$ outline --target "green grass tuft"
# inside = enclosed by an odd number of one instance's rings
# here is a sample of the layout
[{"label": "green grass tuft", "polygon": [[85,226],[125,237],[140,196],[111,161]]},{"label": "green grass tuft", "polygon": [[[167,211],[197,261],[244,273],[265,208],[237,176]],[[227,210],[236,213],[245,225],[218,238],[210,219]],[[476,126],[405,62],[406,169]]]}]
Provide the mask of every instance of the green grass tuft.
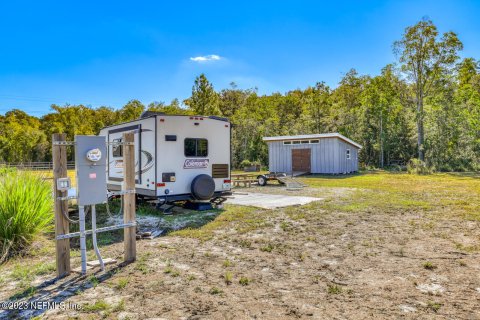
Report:
[{"label": "green grass tuft", "polygon": [[229,285],[232,283],[233,279],[233,275],[230,271],[226,271],[224,275],[224,279],[226,284]]},{"label": "green grass tuft", "polygon": [[342,287],[341,287],[337,285],[328,285],[327,290],[328,294],[339,294],[343,292],[343,291]]},{"label": "green grass tuft", "polygon": [[119,290],[123,290],[128,284],[129,282],[129,278],[119,278],[117,283],[115,287],[115,288]]},{"label": "green grass tuft", "polygon": [[0,175],[0,263],[4,261],[9,257],[25,249],[39,233],[51,230],[53,217],[53,203],[51,187],[49,183],[44,181],[37,175],[27,172],[20,172],[12,171]]},{"label": "green grass tuft", "polygon": [[209,291],[210,294],[213,295],[217,295],[222,293],[222,289],[221,291],[220,289],[216,287],[212,287]]},{"label": "green grass tuft", "polygon": [[239,280],[239,284],[243,286],[245,286],[249,285],[250,281],[247,277],[241,277]]},{"label": "green grass tuft", "polygon": [[436,313],[439,311],[442,305],[441,303],[436,302],[428,301],[427,306],[428,308]]},{"label": "green grass tuft", "polygon": [[98,300],[93,304],[89,304],[83,305],[83,311],[88,312],[95,312],[104,311],[108,309],[109,309],[110,305],[106,302],[103,300]]},{"label": "green grass tuft", "polygon": [[226,268],[231,266],[232,264],[232,263],[229,259],[225,259],[223,263],[223,267],[224,267]]},{"label": "green grass tuft", "polygon": [[428,270],[433,270],[437,268],[437,266],[435,266],[432,262],[428,261],[424,263],[423,262],[423,267]]},{"label": "green grass tuft", "polygon": [[273,245],[269,243],[268,245],[267,243],[267,245],[260,248],[261,251],[268,252],[272,252],[274,248],[274,245]]}]

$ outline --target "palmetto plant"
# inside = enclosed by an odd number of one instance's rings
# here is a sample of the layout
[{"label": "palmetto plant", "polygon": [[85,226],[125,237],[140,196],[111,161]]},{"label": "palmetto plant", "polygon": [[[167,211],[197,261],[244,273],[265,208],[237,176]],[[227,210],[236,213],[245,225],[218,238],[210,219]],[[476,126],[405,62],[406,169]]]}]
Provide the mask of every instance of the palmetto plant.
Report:
[{"label": "palmetto plant", "polygon": [[26,172],[14,171],[0,173],[0,263],[4,261],[13,254],[19,252],[30,244],[36,235],[43,231],[51,230],[52,226],[53,212],[53,206],[51,185],[47,182],[43,181],[39,176]]}]

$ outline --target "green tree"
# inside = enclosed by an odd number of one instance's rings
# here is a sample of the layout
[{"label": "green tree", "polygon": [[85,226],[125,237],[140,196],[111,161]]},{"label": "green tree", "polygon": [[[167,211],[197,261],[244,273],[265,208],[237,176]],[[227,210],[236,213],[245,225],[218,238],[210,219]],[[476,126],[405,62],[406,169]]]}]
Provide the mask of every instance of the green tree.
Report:
[{"label": "green tree", "polygon": [[[461,137],[460,140],[463,145],[458,148],[457,156],[464,160],[463,169],[476,170],[480,170],[480,72],[479,63],[474,59],[470,58],[466,58],[457,66],[458,74],[458,87],[454,94],[454,102],[458,110],[458,117],[456,122],[452,124],[455,128],[459,128]],[[446,160],[450,163],[451,159]]]},{"label": "green tree", "polygon": [[361,118],[364,148],[363,152],[366,163],[372,163],[382,168],[386,165],[389,165],[391,160],[400,160],[402,163],[408,161],[411,155],[409,151],[411,144],[409,140],[410,133],[409,127],[405,125],[410,119],[410,114],[407,109],[401,104],[400,93],[405,90],[404,85],[395,73],[392,65],[387,65],[382,71],[381,75],[369,79],[362,94],[362,103],[363,109]]},{"label": "green tree", "polygon": [[219,102],[219,98],[218,94],[214,89],[213,85],[209,81],[203,73],[195,79],[194,87],[193,85],[192,90],[192,96],[184,101],[184,104],[189,107],[193,114],[198,115],[220,115]]},{"label": "green tree", "polygon": [[238,89],[237,85],[233,82],[230,83],[230,88],[221,90],[219,94],[219,109],[222,116],[229,118],[233,117],[238,111],[240,109],[246,105],[247,100],[252,94],[256,93],[256,89],[250,89],[244,90]]},{"label": "green tree", "polygon": [[118,111],[119,117],[119,121],[124,122],[135,120],[139,118],[141,114],[145,111],[145,106],[138,100],[133,99],[135,100],[131,100],[124,106]]},{"label": "green tree", "polygon": [[13,109],[5,114],[5,116],[0,118],[0,161],[11,162],[23,162],[42,161],[45,155],[45,151],[46,138],[45,133],[40,129],[41,123],[36,117],[30,116],[23,111],[17,109]]},{"label": "green tree", "polygon": [[310,128],[311,133],[324,133],[330,130],[330,118],[332,104],[331,97],[331,91],[329,87],[323,82],[318,82],[314,88],[308,88],[304,91],[305,97],[306,108],[305,112],[310,120]]},{"label": "green tree", "polygon": [[446,32],[440,39],[436,27],[431,20],[424,19],[413,26],[406,28],[404,33],[402,39],[394,43],[394,52],[398,55],[401,66],[401,70],[406,74],[414,89],[416,111],[418,147],[418,155],[420,160],[425,160],[424,105],[425,98],[429,96],[441,77],[443,70],[450,70],[453,65],[458,58],[457,52],[464,47],[454,32]]},{"label": "green tree", "polygon": [[361,131],[358,126],[359,126],[362,109],[361,95],[369,78],[365,76],[359,76],[357,71],[354,69],[350,69],[341,80],[339,86],[332,92],[332,111],[330,117],[332,131],[337,131],[346,136],[354,140],[361,141],[362,135]]},{"label": "green tree", "polygon": [[181,115],[188,114],[188,110],[181,108],[180,103],[178,99],[175,99],[171,101],[170,105],[167,105],[163,102],[153,102],[149,104],[147,110],[149,111],[162,112],[166,114],[175,115]]}]

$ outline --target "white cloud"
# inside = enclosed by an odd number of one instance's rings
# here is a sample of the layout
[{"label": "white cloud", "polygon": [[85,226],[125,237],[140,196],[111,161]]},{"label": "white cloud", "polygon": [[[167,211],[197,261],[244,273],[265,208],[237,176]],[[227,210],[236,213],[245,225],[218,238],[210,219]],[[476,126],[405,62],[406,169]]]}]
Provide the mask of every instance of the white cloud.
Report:
[{"label": "white cloud", "polygon": [[218,55],[213,54],[211,55],[200,56],[194,57],[190,57],[190,60],[196,62],[202,62],[213,61],[217,61],[222,59],[223,58]]}]

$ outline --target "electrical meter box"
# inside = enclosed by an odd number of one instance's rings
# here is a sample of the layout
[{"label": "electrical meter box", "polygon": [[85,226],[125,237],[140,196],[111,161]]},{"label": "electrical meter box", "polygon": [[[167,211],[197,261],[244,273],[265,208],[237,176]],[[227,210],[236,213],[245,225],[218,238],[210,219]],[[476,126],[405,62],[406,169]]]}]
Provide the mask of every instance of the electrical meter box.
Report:
[{"label": "electrical meter box", "polygon": [[107,202],[107,187],[106,183],[107,157],[107,153],[106,140],[105,136],[85,136],[77,135],[75,138],[75,159],[77,183],[77,202],[80,206],[100,204]]}]

